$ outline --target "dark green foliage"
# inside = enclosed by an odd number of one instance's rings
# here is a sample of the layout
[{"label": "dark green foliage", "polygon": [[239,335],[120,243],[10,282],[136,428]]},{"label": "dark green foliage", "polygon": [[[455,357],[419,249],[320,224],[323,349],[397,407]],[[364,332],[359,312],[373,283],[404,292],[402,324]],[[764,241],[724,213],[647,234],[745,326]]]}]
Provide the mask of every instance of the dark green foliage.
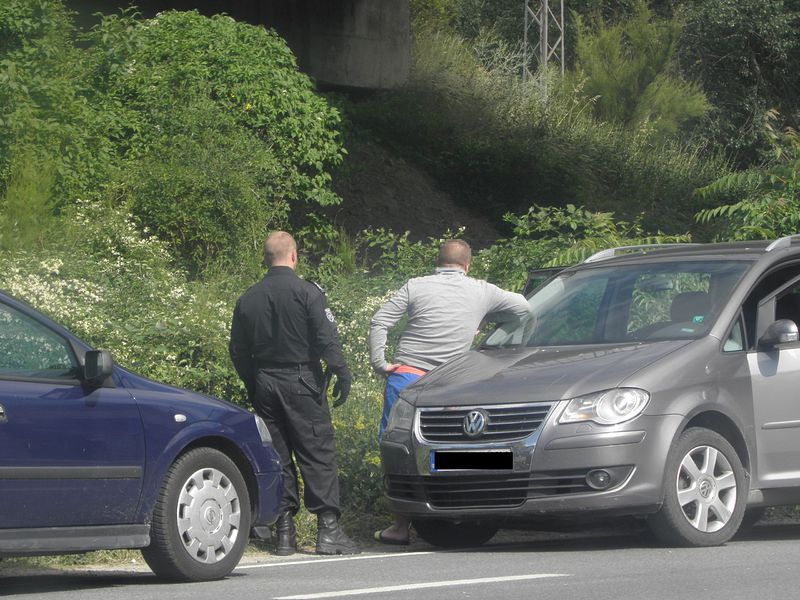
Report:
[{"label": "dark green foliage", "polygon": [[52,165],[55,177],[53,192],[56,206],[79,195],[92,194],[109,175],[112,149],[107,137],[112,124],[89,104],[85,91],[86,80],[82,52],[73,46],[73,30],[69,14],[59,0],[8,0],[0,3],[0,191],[8,184],[14,153],[21,153],[39,162]]},{"label": "dark green foliage", "polygon": [[800,137],[796,131],[790,129],[783,132],[776,131],[773,125],[777,118],[777,113],[770,113],[770,118],[765,124],[765,137],[772,150],[772,156],[764,168],[754,168],[730,174],[696,191],[700,197],[717,205],[699,212],[696,217],[700,223],[714,222],[720,224],[719,238],[745,240],[757,238],[771,239],[800,232]]},{"label": "dark green foliage", "polygon": [[255,263],[268,228],[285,223],[289,205],[278,198],[264,197],[280,185],[274,182],[275,174],[282,171],[277,159],[253,133],[237,125],[231,115],[221,110],[206,98],[187,99],[182,111],[173,113],[169,121],[159,125],[169,134],[153,139],[139,156],[131,160],[120,180],[130,208],[144,226],[149,227],[170,244],[193,270],[202,270],[222,259],[242,262],[252,258]]},{"label": "dark green foliage", "polygon": [[[182,102],[201,95],[212,101],[271,148],[282,170],[282,189],[275,189],[273,195],[290,199],[310,200],[325,204],[337,201],[325,187],[330,179],[325,167],[342,159],[336,126],[339,122],[338,113],[314,92],[311,80],[297,69],[294,57],[285,42],[273,32],[222,16],[207,18],[195,12],[167,12],[145,21],[114,17],[106,18],[88,39],[107,51],[98,64],[108,75],[109,95],[149,117],[153,114],[178,110]],[[138,142],[145,145],[153,138],[164,134],[141,127],[137,132]]]},{"label": "dark green foliage", "polygon": [[[124,201],[141,223],[168,241],[193,273],[220,262],[237,269],[252,267],[265,230],[285,225],[290,203],[332,204],[340,201],[329,188],[328,168],[340,162],[343,151],[337,130],[339,114],[313,91],[311,80],[299,71],[286,44],[274,33],[224,17],[205,18],[196,13],[167,12],[147,21],[130,11],[103,19],[98,27],[76,44],[70,16],[59,0],[11,0],[0,5],[0,191],[11,185],[12,165],[24,160],[49,167],[50,206],[58,211],[80,199]],[[18,222],[9,215],[4,223]]]},{"label": "dark green foliage", "polygon": [[330,178],[326,168],[341,161],[342,151],[337,131],[338,113],[314,92],[309,78],[298,71],[288,46],[272,32],[221,16],[206,18],[195,12],[167,12],[145,22],[128,13],[104,19],[87,39],[94,45],[93,74],[95,84],[106,93],[105,107],[125,122],[125,136],[118,141],[126,158],[117,193],[128,199],[134,215],[173,246],[193,272],[223,260],[234,269],[250,261],[257,252],[266,230],[284,225],[291,202],[304,201],[324,205],[339,202],[328,186]]},{"label": "dark green foliage", "polygon": [[586,98],[594,98],[593,109],[598,120],[624,124],[627,128],[643,130],[659,139],[671,138],[685,125],[705,115],[711,108],[698,85],[684,81],[678,72],[675,57],[681,26],[676,20],[656,19],[643,2],[636,2],[636,12],[629,18],[614,25],[607,25],[597,18],[589,28],[578,15],[574,15],[578,28],[576,70],[574,76],[581,86],[581,91]]},{"label": "dark green foliage", "polygon": [[28,149],[24,154],[15,152],[11,168],[11,175],[6,183],[5,192],[0,195],[0,250],[33,250],[41,245],[49,232],[49,228],[53,219],[53,210],[51,196],[54,180],[54,173],[51,164],[40,162]]},{"label": "dark green foliage", "polygon": [[700,80],[709,99],[718,111],[705,134],[715,143],[724,146],[741,166],[757,163],[759,151],[766,149],[760,130],[762,117],[768,109],[778,109],[789,123],[800,124],[800,16],[798,4],[779,0],[695,0],[682,3],[682,10],[686,23],[681,41],[682,64],[686,72]]},{"label": "dark green foliage", "polygon": [[686,235],[665,235],[661,233],[649,234],[643,229],[640,217],[632,222],[617,219],[612,213],[592,212],[582,207],[568,205],[563,208],[533,206],[523,215],[507,214],[504,219],[513,226],[513,236],[498,242],[480,253],[475,264],[475,274],[512,289],[521,290],[526,282],[529,272],[535,268],[572,265],[603,249],[630,245],[683,242],[690,238]]}]

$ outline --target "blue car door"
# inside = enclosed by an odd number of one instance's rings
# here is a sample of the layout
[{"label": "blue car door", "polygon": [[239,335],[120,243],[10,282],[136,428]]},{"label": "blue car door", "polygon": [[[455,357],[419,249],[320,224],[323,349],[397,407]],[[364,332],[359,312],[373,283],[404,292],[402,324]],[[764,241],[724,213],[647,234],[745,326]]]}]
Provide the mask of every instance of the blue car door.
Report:
[{"label": "blue car door", "polygon": [[73,344],[62,334],[34,316],[0,301],[0,528],[63,527],[133,523],[141,492],[144,463],[144,439],[142,422],[136,402],[124,388],[87,386],[80,378],[81,368]]}]

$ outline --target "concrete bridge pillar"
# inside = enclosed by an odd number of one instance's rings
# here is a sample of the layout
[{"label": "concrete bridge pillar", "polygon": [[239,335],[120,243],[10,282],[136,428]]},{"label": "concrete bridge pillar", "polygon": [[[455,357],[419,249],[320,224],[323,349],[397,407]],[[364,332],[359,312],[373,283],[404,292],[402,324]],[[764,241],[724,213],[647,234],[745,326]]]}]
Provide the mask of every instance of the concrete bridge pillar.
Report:
[{"label": "concrete bridge pillar", "polygon": [[[275,28],[285,37],[297,56],[301,68],[322,83],[352,87],[385,89],[400,86],[407,81],[410,63],[410,12],[408,0],[288,0],[292,10],[290,23],[281,18],[274,19]],[[271,19],[264,19],[267,25]]]},{"label": "concrete bridge pillar", "polygon": [[[297,57],[300,68],[323,84],[360,88],[380,89],[398,87],[407,81],[410,64],[410,0],[133,0],[143,15],[149,17],[162,10],[198,10],[204,14],[226,13],[238,20],[273,28],[286,40]],[[68,6],[80,14],[82,24],[91,26],[91,14],[98,12],[112,13],[129,4],[132,0],[66,0]]]}]

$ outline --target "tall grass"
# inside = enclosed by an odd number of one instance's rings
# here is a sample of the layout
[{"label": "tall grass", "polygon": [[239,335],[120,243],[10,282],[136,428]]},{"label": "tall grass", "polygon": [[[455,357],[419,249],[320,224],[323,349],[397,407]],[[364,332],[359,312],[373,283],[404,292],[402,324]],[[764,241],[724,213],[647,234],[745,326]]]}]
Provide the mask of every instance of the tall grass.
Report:
[{"label": "tall grass", "polygon": [[591,102],[574,83],[563,83],[551,72],[548,97],[542,96],[535,82],[524,84],[508,68],[509,60],[513,61],[513,48],[476,39],[480,53],[461,38],[442,31],[423,31],[414,36],[411,79],[406,87],[349,106],[352,122],[370,129],[380,140],[425,165],[460,201],[496,219],[506,212],[523,212],[533,204],[562,206],[571,203],[593,210],[612,211],[622,218],[633,219],[644,211],[643,224],[647,230],[681,234],[692,227],[697,201],[692,195],[693,190],[712,181],[727,170],[723,160],[677,140],[657,142],[646,127],[630,130],[593,118]]},{"label": "tall grass", "polygon": [[0,250],[31,250],[41,244],[47,232],[53,213],[52,191],[55,181],[55,172],[50,162],[38,158],[30,148],[12,153],[14,157],[11,166],[11,173],[4,192],[0,198]]}]

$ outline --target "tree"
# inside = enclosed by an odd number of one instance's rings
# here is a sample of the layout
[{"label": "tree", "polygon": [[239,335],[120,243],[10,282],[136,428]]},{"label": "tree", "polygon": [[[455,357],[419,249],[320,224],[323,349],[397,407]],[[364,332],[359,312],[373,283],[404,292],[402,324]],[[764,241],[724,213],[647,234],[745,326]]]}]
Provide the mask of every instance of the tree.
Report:
[{"label": "tree", "polygon": [[681,63],[686,71],[701,80],[704,91],[716,109],[707,134],[718,144],[724,146],[739,165],[744,167],[755,164],[760,160],[759,152],[768,148],[761,131],[761,119],[766,110],[778,109],[788,123],[797,127],[800,123],[800,80],[798,73],[800,60],[800,2],[779,0],[689,0],[680,6],[686,23],[681,38]]},{"label": "tree", "polygon": [[578,28],[576,78],[586,96],[595,99],[594,110],[597,117],[604,121],[623,124],[632,129],[645,129],[658,139],[674,136],[682,126],[705,115],[711,108],[699,86],[682,79],[677,67],[676,51],[682,25],[675,20],[655,18],[644,2],[639,2],[632,17],[609,26],[596,17],[591,27],[586,26],[579,15],[574,15]]},{"label": "tree", "polygon": [[778,114],[773,111],[767,113],[764,123],[764,136],[771,149],[771,158],[764,167],[751,169],[726,175],[713,183],[697,190],[697,194],[703,199],[715,201],[726,198],[733,198],[737,201],[701,211],[696,216],[697,222],[706,223],[714,221],[722,223],[722,238],[744,240],[756,238],[769,239],[797,233],[800,229],[800,136],[795,130],[788,128],[782,131],[776,130],[775,124],[778,120]]}]

